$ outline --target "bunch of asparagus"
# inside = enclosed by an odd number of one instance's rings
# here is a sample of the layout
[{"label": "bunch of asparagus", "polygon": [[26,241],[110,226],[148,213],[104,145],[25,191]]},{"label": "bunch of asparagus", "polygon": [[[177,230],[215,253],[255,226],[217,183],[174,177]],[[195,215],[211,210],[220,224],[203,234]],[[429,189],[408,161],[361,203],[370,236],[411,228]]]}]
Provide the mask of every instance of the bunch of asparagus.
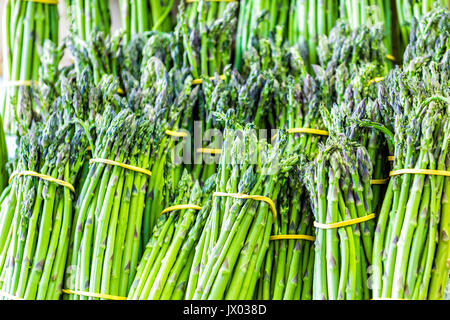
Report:
[{"label": "bunch of asparagus", "polygon": [[199,87],[198,99],[193,112],[195,126],[193,134],[194,139],[193,150],[193,160],[192,173],[194,178],[204,181],[215,173],[220,155],[211,150],[220,150],[222,147],[221,133],[223,129],[223,125],[215,116],[215,112],[224,113],[233,108],[239,108],[237,100],[241,86],[239,74],[235,70],[231,70],[231,65],[227,65],[223,72],[224,78],[220,79],[217,74],[212,80],[207,77],[202,77],[202,83]]},{"label": "bunch of asparagus", "polygon": [[[232,53],[232,45],[233,39],[237,26],[237,13],[238,5],[235,1],[225,4],[207,3],[203,0],[198,2],[185,4],[189,7],[185,8],[184,2],[180,2],[177,20],[176,32],[181,34],[184,47],[184,53],[190,65],[192,74],[195,79],[199,79],[202,76],[212,76],[217,72],[221,75],[226,65],[230,64]],[[226,6],[215,13],[216,6]],[[196,12],[192,6],[198,6]],[[196,15],[197,13],[197,19],[190,19]],[[190,11],[186,12],[190,7]]]},{"label": "bunch of asparagus", "polygon": [[161,299],[184,299],[189,274],[191,269],[197,243],[210,212],[212,199],[211,193],[215,188],[215,176],[210,177],[205,183],[204,188],[200,187],[199,181],[194,181],[189,172],[185,171],[174,193],[169,189],[171,206],[188,204],[199,206],[200,211],[192,208],[173,211],[162,214],[156,225],[151,238],[147,245],[141,261],[138,267],[136,275],[128,297],[130,299],[146,299],[150,300]]},{"label": "bunch of asparagus", "polygon": [[392,36],[393,33],[392,22],[393,9],[391,7],[391,0],[369,0],[367,1],[342,1],[340,5],[341,17],[345,17],[354,30],[360,26],[380,23],[383,25],[384,37],[384,43],[386,48],[391,55],[393,53]]},{"label": "bunch of asparagus", "polygon": [[[384,117],[380,103],[375,101],[377,96],[377,82],[382,81],[388,70],[388,63],[385,57],[386,52],[382,42],[383,36],[383,30],[377,26],[362,26],[352,30],[346,22],[338,22],[328,38],[324,38],[319,47],[321,54],[321,66],[315,67],[317,81],[320,83],[322,100],[328,105],[334,116],[335,120],[341,123],[334,128],[339,132],[346,135],[350,140],[360,143],[368,150],[374,173],[373,180],[382,180],[387,177],[390,167],[388,162],[389,150],[387,141],[383,133],[365,125],[384,121]],[[372,187],[373,194],[372,207],[374,212],[378,212],[385,189],[383,185],[377,184]]]},{"label": "bunch of asparagus", "polygon": [[22,100],[30,97],[30,85],[33,86],[33,81],[37,81],[39,76],[39,68],[41,61],[40,57],[45,40],[49,39],[56,43],[58,42],[58,15],[57,6],[53,4],[45,4],[32,1],[10,0],[3,1],[2,33],[3,75],[3,83],[0,92],[0,111],[4,121],[3,124],[5,132],[15,134],[18,130],[16,122],[21,116],[18,106],[22,103]]},{"label": "bunch of asparagus", "polygon": [[[314,259],[313,237],[308,239],[277,239],[270,241],[269,248],[263,265],[262,274],[258,284],[256,298],[263,300],[310,300],[312,296],[313,273]],[[281,190],[279,198],[279,215],[278,222],[274,225],[272,233],[275,235],[313,235],[312,222],[313,218],[307,192],[302,184],[294,177],[300,174],[293,170]]]},{"label": "bunch of asparagus", "polygon": [[190,149],[185,146],[192,142],[188,134],[187,138],[168,135],[166,131],[188,133],[192,131],[192,112],[198,96],[199,87],[192,87],[192,79],[187,68],[180,70],[173,68],[168,72],[161,61],[152,57],[149,61],[141,79],[140,86],[136,91],[140,96],[138,105],[142,105],[143,112],[153,119],[154,123],[151,131],[155,142],[156,152],[153,157],[151,169],[153,174],[149,182],[149,189],[146,198],[147,203],[144,217],[143,246],[148,242],[155,223],[160,213],[165,207],[170,205],[164,197],[163,193],[165,177],[171,177],[171,188],[176,188],[178,181],[181,177],[183,167],[187,162],[189,168]]},{"label": "bunch of asparagus", "polygon": [[288,38],[291,44],[299,43],[301,47],[303,56],[309,65],[316,64],[318,61],[318,57],[317,46],[322,36],[327,36],[334,26],[339,16],[339,10],[337,1],[327,0],[329,1],[315,0],[297,0],[296,5],[292,6],[294,11],[293,16],[295,20],[289,23],[289,29]]},{"label": "bunch of asparagus", "polygon": [[122,22],[122,27],[125,31],[126,35],[126,41],[129,41],[135,35],[151,30],[169,32],[167,31],[172,31],[173,25],[171,14],[172,9],[174,6],[174,0],[141,0],[137,1],[125,0],[119,0]]},{"label": "bunch of asparagus", "polygon": [[401,1],[397,0],[396,3],[397,14],[397,18],[399,30],[398,36],[400,37],[402,46],[404,48],[410,43],[412,42],[410,36],[411,30],[414,30],[414,27],[421,18],[429,12],[438,7],[445,8],[450,8],[450,3],[446,0],[419,0]]},{"label": "bunch of asparagus", "polygon": [[241,90],[238,97],[238,102],[240,106],[238,110],[238,119],[244,119],[252,122],[259,128],[282,128],[288,115],[285,109],[288,104],[287,99],[287,85],[288,77],[292,77],[296,80],[300,81],[301,76],[306,75],[306,71],[298,46],[291,47],[283,43],[282,27],[277,27],[275,32],[267,39],[265,38],[255,37],[251,47],[243,56],[243,64],[241,70],[244,85]]},{"label": "bunch of asparagus", "polygon": [[344,102],[346,90],[353,80],[353,87],[360,89],[359,97],[364,97],[370,94],[369,85],[378,77],[382,77],[386,75],[389,69],[386,57],[386,50],[383,44],[383,30],[378,26],[362,26],[353,30],[347,22],[343,21],[339,21],[331,31],[329,37],[322,37],[318,47],[319,53],[320,67],[315,65],[314,70],[322,88],[324,101],[330,107],[335,103],[339,104]]},{"label": "bunch of asparagus", "polygon": [[98,136],[100,127],[99,124],[107,107],[111,108],[117,113],[128,105],[126,98],[120,98],[118,93],[119,85],[118,79],[112,75],[108,75],[104,74],[98,84],[95,83],[91,68],[87,67],[81,70],[72,65],[59,69],[57,68],[61,57],[63,47],[55,48],[49,43],[48,52],[44,56],[44,62],[41,68],[41,73],[39,89],[36,93],[38,103],[43,115],[43,122],[47,118],[46,114],[50,114],[53,112],[61,112],[66,119],[72,120],[82,125],[84,129],[89,135],[90,149],[81,174],[80,179],[77,184],[77,190],[81,190],[89,171],[89,165],[88,161],[92,156],[92,151],[95,147],[94,143]]},{"label": "bunch of asparagus", "polygon": [[421,19],[414,23],[413,27],[410,33],[410,41],[405,50],[404,57],[404,63],[407,64],[412,60],[419,57],[426,58],[430,58],[435,61],[439,61],[442,60],[442,56],[446,54],[450,48],[449,40],[450,34],[450,11],[445,8],[437,7],[437,8],[423,15]]},{"label": "bunch of asparagus", "polygon": [[[365,148],[349,140],[343,135],[332,133],[326,144],[319,147],[319,155],[306,169],[307,186],[310,194],[313,207],[315,222],[322,224],[331,224],[367,216],[372,214],[371,201],[372,196],[370,182],[372,167],[368,154]],[[372,220],[341,227],[326,229],[322,225],[316,226],[315,255],[313,282],[313,299],[326,299],[333,300],[340,299],[351,300],[366,299],[370,298],[368,282],[368,268],[372,262],[372,245],[374,224]]]},{"label": "bunch of asparagus", "polygon": [[[39,73],[39,85],[33,93],[33,99],[41,112],[38,116],[28,110],[29,116],[23,119],[22,123],[22,127],[26,128],[30,126],[33,121],[45,121],[49,116],[55,112],[60,112],[64,119],[74,119],[81,120],[87,127],[93,138],[96,138],[95,123],[102,115],[107,104],[113,107],[117,111],[123,108],[126,103],[118,96],[119,79],[110,74],[102,73],[99,82],[94,82],[94,71],[89,64],[83,65],[80,59],[76,58],[74,64],[60,68],[59,67],[67,42],[63,42],[61,46],[57,47],[53,42],[45,41],[42,57],[42,63]],[[26,111],[26,107],[21,106]]]},{"label": "bunch of asparagus", "polygon": [[[288,73],[297,77],[303,66],[298,50],[281,45],[282,35],[280,31],[275,38],[271,37],[270,39],[256,38],[250,50],[244,54],[243,66],[241,74],[231,68],[228,64],[224,71],[224,78],[219,80],[217,76],[212,80],[202,76],[203,81],[199,97],[199,118],[195,120],[201,121],[208,139],[209,148],[221,148],[223,142],[208,136],[212,130],[224,130],[223,124],[216,119],[215,113],[225,113],[230,109],[234,109],[236,118],[254,124],[257,128],[264,129],[277,126],[286,115],[282,109],[286,104],[286,92],[283,85]],[[203,180],[211,175],[215,171],[218,155],[208,156],[197,153],[196,163],[200,163],[204,158],[208,166],[198,165],[194,168],[194,176],[199,177],[198,173],[202,172]]]},{"label": "bunch of asparagus", "polygon": [[120,59],[123,51],[123,38],[121,33],[114,36],[105,36],[105,33],[95,31],[90,33],[90,37],[86,40],[78,36],[74,36],[67,39],[65,44],[68,48],[73,58],[73,67],[79,75],[80,74],[88,69],[86,76],[90,76],[88,80],[95,84],[99,83],[103,76],[108,75],[112,75],[117,78],[120,83],[122,90],[121,72],[121,63]]},{"label": "bunch of asparagus", "polygon": [[[68,235],[70,234],[72,225],[72,203],[75,190],[51,181],[28,175],[16,175],[3,194],[0,218],[0,288],[3,298],[15,297],[29,299],[47,299],[56,300],[60,297],[69,243]],[[74,185],[85,158],[86,149],[88,145],[84,130],[78,125],[68,122],[61,126],[60,115],[53,114],[45,124],[35,123],[27,133],[21,137],[17,152],[15,168],[17,173],[29,170],[62,180]]]},{"label": "bunch of asparagus", "polygon": [[316,48],[320,35],[327,35],[335,23],[339,13],[337,1],[301,0],[286,0],[275,2],[261,1],[257,2],[246,0],[241,2],[240,6],[238,30],[235,61],[236,67],[240,70],[242,56],[250,47],[254,37],[258,37],[268,38],[271,32],[274,32],[278,28],[282,28],[283,38],[287,40],[291,45],[298,44],[301,46],[303,58],[310,64],[315,64],[317,60],[317,53]]},{"label": "bunch of asparagus", "polygon": [[[228,5],[227,1],[216,1],[218,2],[203,0],[198,1],[186,1],[185,9],[185,13],[189,29],[190,28],[195,28],[198,24],[201,19],[205,19],[204,21],[208,27],[212,26],[217,19],[222,17]],[[198,14],[201,10],[202,14]],[[202,18],[203,14],[206,17]]]},{"label": "bunch of asparagus", "polygon": [[87,0],[83,1],[69,0],[65,0],[68,19],[71,27],[71,32],[84,41],[88,40],[94,33],[101,32],[106,35],[110,34],[111,22],[108,0]]},{"label": "bunch of asparagus", "polygon": [[220,162],[216,178],[216,195],[213,200],[210,216],[203,231],[196,249],[187,289],[186,299],[252,299],[256,293],[256,286],[267,248],[274,215],[268,203],[259,200],[237,198],[230,196],[222,195],[221,191],[230,194],[264,195],[276,202],[281,187],[278,178],[284,175],[297,161],[297,156],[278,161],[284,149],[285,136],[281,134],[272,149],[263,141],[258,141],[254,130],[250,124],[243,128],[234,123],[231,109],[227,114],[228,124],[225,133]]},{"label": "bunch of asparagus", "polygon": [[351,140],[357,142],[366,148],[373,168],[372,183],[372,209],[374,213],[378,213],[381,208],[381,203],[386,191],[387,180],[391,166],[388,156],[393,154],[394,150],[391,137],[387,137],[380,131],[376,129],[376,123],[380,123],[384,120],[383,117],[384,113],[381,105],[378,100],[373,100],[369,97],[360,100],[355,97],[358,93],[355,93],[354,87],[350,85],[347,89],[346,98],[345,102],[332,108],[332,111],[341,123],[339,132],[346,135]]},{"label": "bunch of asparagus", "polygon": [[[258,299],[308,300],[312,298],[312,293],[314,254],[313,245],[311,239],[282,239],[271,241],[263,269],[263,274],[258,287]],[[312,77],[307,74],[296,81],[291,77],[286,78],[286,93],[287,101],[278,118],[278,127],[290,129],[304,128],[321,129],[323,125],[318,108],[319,97],[317,87]],[[272,235],[313,235],[312,224],[313,217],[307,191],[301,180],[300,176],[297,168],[291,172],[280,193],[281,197],[279,208],[280,215],[272,230]],[[318,144],[321,138],[317,135],[296,132],[289,134],[284,158],[292,154],[298,154],[307,159],[314,159],[318,152]]]},{"label": "bunch of asparagus", "polygon": [[[68,265],[66,271],[66,289],[96,293],[109,294],[126,297],[135,274],[139,256],[140,237],[146,192],[149,181],[149,174],[132,170],[120,166],[101,163],[92,163],[75,206],[74,227],[71,232]],[[111,160],[145,169],[149,168],[153,149],[152,138],[149,131],[149,120],[144,117],[137,117],[128,109],[123,109],[117,115],[108,107],[101,121],[98,125],[100,129],[93,152],[94,157]],[[69,299],[88,299],[84,296],[69,295]]]},{"label": "bunch of asparagus", "polygon": [[[436,299],[442,299],[448,275],[449,246],[448,241],[450,214],[448,203],[450,181],[448,177],[426,173],[396,175],[392,177],[382,206],[374,240],[373,269],[373,292],[375,298]],[[450,56],[448,50],[439,61],[432,61],[427,55],[413,59],[402,70],[396,69],[389,75],[380,91],[380,100],[390,117],[391,123],[386,125],[394,129],[395,160],[393,170],[410,169],[449,170],[450,158],[448,151],[450,134],[449,101],[450,88],[449,77]]]}]

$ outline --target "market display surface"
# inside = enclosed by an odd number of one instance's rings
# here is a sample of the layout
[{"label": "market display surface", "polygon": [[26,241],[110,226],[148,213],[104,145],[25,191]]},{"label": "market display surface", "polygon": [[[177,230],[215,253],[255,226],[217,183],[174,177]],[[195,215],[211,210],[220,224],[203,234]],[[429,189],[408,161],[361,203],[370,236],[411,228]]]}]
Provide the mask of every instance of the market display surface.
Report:
[{"label": "market display surface", "polygon": [[[450,255],[450,1],[342,1],[298,0],[268,1],[118,0],[122,28],[112,32],[110,5],[104,0],[64,1],[70,33],[58,42],[59,9],[57,0],[4,0],[1,20],[2,68],[0,91],[0,300],[432,300],[448,299]],[[9,155],[6,137],[16,139],[15,151]]]}]

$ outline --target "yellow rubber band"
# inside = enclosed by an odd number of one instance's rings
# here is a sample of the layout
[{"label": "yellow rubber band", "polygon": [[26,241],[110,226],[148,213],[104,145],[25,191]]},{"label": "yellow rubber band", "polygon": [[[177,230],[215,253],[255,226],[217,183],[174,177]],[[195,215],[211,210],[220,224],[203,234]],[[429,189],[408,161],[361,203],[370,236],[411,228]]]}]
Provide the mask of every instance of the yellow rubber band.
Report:
[{"label": "yellow rubber band", "polygon": [[202,210],[202,207],[197,205],[191,204],[185,204],[181,205],[177,205],[171,206],[163,210],[160,215],[177,210],[193,209],[198,211]]},{"label": "yellow rubber band", "polygon": [[125,297],[111,295],[105,294],[94,293],[82,291],[75,290],[63,289],[62,292],[67,294],[71,294],[89,297],[101,298],[111,300],[127,300],[127,298]]},{"label": "yellow rubber band", "polygon": [[395,159],[395,157],[393,156],[388,156],[388,161],[394,161]]},{"label": "yellow rubber band", "polygon": [[23,86],[30,86],[34,83],[33,82],[36,84],[38,83],[37,81],[29,80],[14,80],[12,81],[6,81],[2,82],[2,86],[5,87]]},{"label": "yellow rubber band", "polygon": [[179,137],[186,137],[188,136],[187,132],[183,132],[177,131],[166,130],[165,133],[170,136]]},{"label": "yellow rubber band", "polygon": [[91,164],[94,163],[102,163],[112,165],[119,166],[126,169],[145,174],[149,176],[153,175],[152,174],[151,171],[150,171],[146,169],[131,165],[125,164],[111,160],[107,159],[97,158],[93,158],[95,159],[90,159],[89,163]]},{"label": "yellow rubber band", "polygon": [[376,83],[383,81],[385,78],[386,77],[376,77],[374,78],[370,80],[369,79],[368,85],[369,85],[375,82]]},{"label": "yellow rubber band", "polygon": [[318,135],[328,136],[329,134],[329,132],[325,130],[322,130],[310,128],[290,128],[292,129],[287,129],[287,132],[290,133],[306,133]]},{"label": "yellow rubber band", "polygon": [[324,229],[333,229],[347,226],[367,221],[372,219],[376,216],[373,212],[372,214],[366,216],[348,220],[335,223],[325,224],[319,223],[316,221],[314,221],[314,226],[315,228]]},{"label": "yellow rubber band", "polygon": [[[192,82],[193,85],[201,84],[203,83],[203,79],[194,79]],[[225,80],[225,75],[221,75],[218,77],[222,80]],[[216,78],[214,77],[209,77],[210,80],[214,80]],[[229,1],[227,2],[232,2],[230,1]]]},{"label": "yellow rubber band", "polygon": [[299,235],[293,234],[290,234],[286,235],[274,235],[270,236],[269,240],[281,240],[286,239],[291,240],[292,239],[302,240],[315,241],[315,237],[310,235],[305,235],[297,234]]},{"label": "yellow rubber band", "polygon": [[33,171],[22,171],[20,172],[14,171],[10,177],[9,179],[9,183],[11,183],[12,179],[17,176],[18,178],[22,176],[32,176],[40,178],[60,185],[69,189],[73,192],[75,193],[75,189],[73,185],[63,180],[57,179],[50,176],[46,175]]},{"label": "yellow rubber band", "polygon": [[58,0],[24,0],[26,1],[40,3],[45,4],[56,5],[58,4]]},{"label": "yellow rubber band", "polygon": [[195,151],[197,151],[197,153],[202,153],[217,154],[221,154],[221,149],[204,148],[199,148]]},{"label": "yellow rubber band", "polygon": [[396,61],[395,57],[393,55],[389,54],[387,54],[386,57],[387,59],[392,61]]},{"label": "yellow rubber band", "polygon": [[120,94],[124,94],[125,93],[123,89],[119,88],[118,87],[117,93]]},{"label": "yellow rubber band", "polygon": [[0,296],[2,296],[6,298],[8,298],[12,300],[25,300],[24,298],[18,297],[14,295],[7,293],[3,291],[0,291]]},{"label": "yellow rubber band", "polygon": [[249,199],[266,202],[271,208],[273,215],[274,220],[276,219],[277,213],[275,205],[273,201],[269,198],[264,196],[256,195],[249,195],[238,193],[233,193],[213,192],[213,197],[219,196],[227,197],[231,197],[241,199]]},{"label": "yellow rubber band", "polygon": [[374,185],[380,185],[387,184],[389,182],[389,178],[385,178],[387,179],[375,179],[371,180],[371,184]]},{"label": "yellow rubber band", "polygon": [[392,171],[388,175],[393,176],[404,174],[416,174],[433,175],[450,177],[450,171],[439,170],[419,169],[402,169],[398,170]]}]

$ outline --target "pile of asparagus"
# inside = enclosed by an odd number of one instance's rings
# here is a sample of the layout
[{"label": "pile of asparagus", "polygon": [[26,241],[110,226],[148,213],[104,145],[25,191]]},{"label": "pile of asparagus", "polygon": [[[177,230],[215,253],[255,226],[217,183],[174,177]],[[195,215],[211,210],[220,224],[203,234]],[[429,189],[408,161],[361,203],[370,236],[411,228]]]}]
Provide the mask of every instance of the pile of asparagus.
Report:
[{"label": "pile of asparagus", "polygon": [[[67,1],[75,29],[58,47],[55,42],[39,40],[39,69],[30,73],[40,84],[17,90],[10,101],[17,112],[18,148],[11,164],[16,173],[0,196],[0,296],[4,299],[123,299],[367,299],[374,298],[441,299],[448,276],[450,178],[440,174],[394,173],[387,186],[371,185],[392,171],[408,168],[448,171],[449,159],[449,11],[441,8],[426,14],[413,28],[401,68],[390,69],[385,31],[379,22],[390,18],[389,1],[302,1],[219,3],[204,1],[180,3],[177,25],[172,25],[171,12],[175,1],[122,1],[124,31],[109,36],[109,17],[102,1]],[[28,19],[21,29],[11,27],[35,9],[50,14],[51,6],[28,2],[7,1],[8,31],[26,34]],[[74,63],[60,68],[64,49],[70,50]],[[232,48],[236,30],[239,34],[235,58]],[[395,155],[392,169],[387,156]],[[0,175],[6,185],[6,169]],[[29,48],[28,55],[35,59],[35,52]],[[49,36],[50,25],[42,27]],[[34,21],[30,29],[41,27]],[[279,129],[269,133],[259,129]],[[21,65],[14,67],[20,76]]]}]

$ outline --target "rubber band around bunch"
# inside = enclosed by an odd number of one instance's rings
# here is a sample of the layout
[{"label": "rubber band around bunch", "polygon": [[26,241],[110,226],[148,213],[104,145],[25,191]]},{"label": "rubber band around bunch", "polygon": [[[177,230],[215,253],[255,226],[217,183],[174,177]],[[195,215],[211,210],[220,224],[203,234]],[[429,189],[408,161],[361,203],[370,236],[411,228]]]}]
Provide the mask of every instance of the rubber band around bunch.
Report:
[{"label": "rubber band around bunch", "polygon": [[371,185],[383,185],[388,183],[390,179],[388,178],[384,179],[372,179],[371,181]]},{"label": "rubber band around bunch", "polygon": [[170,130],[166,130],[165,133],[167,135],[175,137],[187,137],[188,135],[188,133],[187,132],[175,131]]},{"label": "rubber band around bunch", "polygon": [[[383,185],[388,183],[390,179],[391,178],[386,178],[384,179],[375,179],[371,180],[371,184],[374,185]],[[395,157],[393,156],[388,156],[387,159],[389,161],[394,161]]]},{"label": "rubber band around bunch", "polygon": [[396,60],[394,56],[390,54],[388,54],[385,56],[386,58],[387,59],[395,62]]},{"label": "rubber band around bunch", "polygon": [[315,237],[310,235],[296,234],[287,234],[285,235],[274,235],[270,236],[269,240],[273,241],[274,240],[302,240],[315,241]]},{"label": "rubber band around bunch", "polygon": [[105,299],[112,300],[127,300],[127,297],[118,296],[106,294],[94,293],[83,291],[74,290],[66,289],[62,289],[62,291],[63,293],[76,295],[89,297]]},{"label": "rubber band around bunch", "polygon": [[274,220],[276,219],[277,215],[277,211],[274,203],[273,200],[267,197],[259,195],[250,195],[238,193],[230,193],[218,192],[214,192],[212,197],[231,197],[241,199],[249,199],[266,202],[270,207],[272,211]]},{"label": "rubber band around bunch", "polygon": [[31,86],[33,83],[37,84],[37,81],[29,80],[12,80],[10,81],[3,81],[2,84],[3,87],[7,87],[24,86]]},{"label": "rubber band around bunch", "polygon": [[221,149],[207,148],[199,148],[195,151],[198,153],[216,154],[221,154],[222,150]]},{"label": "rubber band around bunch", "polygon": [[373,83],[377,83],[382,81],[386,78],[384,77],[376,77],[374,78],[370,80],[369,79],[368,85],[371,85]]},{"label": "rubber band around bunch", "polygon": [[[192,82],[193,86],[194,85],[202,84],[203,83],[203,79],[194,79]],[[224,80],[225,80],[225,75],[221,75],[220,74],[219,79]],[[215,79],[214,75],[213,77],[209,77],[210,80],[214,80]]]},{"label": "rubber band around bunch", "polygon": [[52,5],[56,5],[58,4],[58,0],[24,0],[26,1],[39,3]]},{"label": "rubber band around bunch", "polygon": [[325,130],[316,129],[310,128],[290,128],[292,129],[287,129],[287,132],[290,133],[304,133],[316,135],[328,136],[329,134],[329,132]]},{"label": "rubber band around bunch", "polygon": [[93,158],[92,160],[91,158],[89,162],[90,164],[95,163],[102,163],[117,166],[130,170],[150,176],[152,175],[151,171],[150,171],[146,169],[135,166],[122,163],[107,159],[97,158]]},{"label": "rubber band around bunch", "polygon": [[398,169],[400,170],[395,170],[390,172],[389,175],[391,176],[395,176],[405,174],[417,174],[430,175],[443,176],[450,177],[450,171],[439,170],[421,169]]},{"label": "rubber band around bunch", "polygon": [[162,211],[160,215],[174,211],[179,210],[193,209],[194,210],[201,211],[202,209],[202,207],[197,205],[191,204],[183,204],[179,205],[176,205],[168,207]]},{"label": "rubber band around bunch", "polygon": [[18,297],[16,296],[3,291],[0,291],[0,296],[2,296],[10,300],[25,300],[24,298]]},{"label": "rubber band around bunch", "polygon": [[[299,133],[311,134],[316,135],[325,136],[329,136],[329,132],[325,130],[310,128],[291,128],[286,130],[287,132],[292,134]],[[271,140],[273,141],[276,139],[277,135],[276,133],[272,138]]]},{"label": "rubber band around bunch", "polygon": [[372,219],[375,218],[375,214],[373,213],[363,217],[347,220],[339,222],[326,224],[319,223],[316,221],[314,221],[314,226],[315,228],[324,229],[332,229],[349,226],[355,224],[361,223]]},{"label": "rubber band around bunch", "polygon": [[15,177],[28,176],[32,176],[58,184],[69,189],[73,192],[75,193],[75,189],[73,185],[63,180],[57,179],[50,176],[33,171],[27,170],[23,171],[19,171],[21,172],[14,171],[10,177],[9,179],[9,183],[11,183],[12,179]]}]

